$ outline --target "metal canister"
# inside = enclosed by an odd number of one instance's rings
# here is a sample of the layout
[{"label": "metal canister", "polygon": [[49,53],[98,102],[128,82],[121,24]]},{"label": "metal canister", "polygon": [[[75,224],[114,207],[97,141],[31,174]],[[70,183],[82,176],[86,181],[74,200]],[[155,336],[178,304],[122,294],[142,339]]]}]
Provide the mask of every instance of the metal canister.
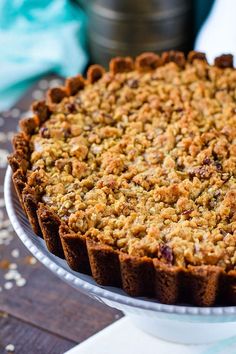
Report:
[{"label": "metal canister", "polygon": [[191,46],[193,23],[193,0],[89,0],[85,2],[85,6],[88,16],[88,26],[89,44],[92,61],[100,64],[107,65],[110,59],[115,56],[123,56],[128,55],[135,56],[145,51],[150,51],[159,52],[172,49],[187,50]]}]

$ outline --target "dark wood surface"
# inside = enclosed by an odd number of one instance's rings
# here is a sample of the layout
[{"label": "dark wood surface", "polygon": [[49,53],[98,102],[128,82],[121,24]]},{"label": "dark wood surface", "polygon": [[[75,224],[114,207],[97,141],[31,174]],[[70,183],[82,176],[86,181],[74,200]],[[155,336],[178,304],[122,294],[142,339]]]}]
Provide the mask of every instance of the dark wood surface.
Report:
[{"label": "dark wood surface", "polygon": [[56,353],[61,354],[70,349],[72,344],[71,341],[67,340],[64,338],[56,335],[44,330],[39,327],[33,326],[28,323],[8,315],[0,318],[1,335],[6,343],[13,342],[13,338],[17,339],[17,343],[15,346],[15,351],[19,353],[31,353],[36,354],[49,353]]},{"label": "dark wood surface", "polygon": [[[17,130],[18,119],[26,114],[31,101],[43,94],[48,84],[53,85],[58,83],[50,76],[33,87],[13,109],[0,113],[0,354],[7,353],[6,346],[10,344],[14,345],[15,349],[14,353],[25,354],[58,354],[63,353],[116,320],[121,317],[121,313],[93,300],[72,288],[58,278],[32,257],[11,228],[5,211],[3,199],[3,183],[6,165],[6,153],[11,150],[10,142],[12,135]],[[12,267],[16,267],[18,278],[27,280],[25,286],[17,286],[16,280],[9,279],[9,272]]]}]

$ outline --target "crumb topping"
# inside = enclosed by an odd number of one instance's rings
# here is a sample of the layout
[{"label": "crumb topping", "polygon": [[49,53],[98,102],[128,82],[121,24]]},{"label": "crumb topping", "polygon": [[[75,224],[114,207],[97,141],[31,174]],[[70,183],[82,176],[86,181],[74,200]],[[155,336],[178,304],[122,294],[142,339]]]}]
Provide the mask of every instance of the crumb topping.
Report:
[{"label": "crumb topping", "polygon": [[56,105],[50,118],[31,139],[32,152],[31,157],[32,168],[29,174],[29,183],[35,185],[44,202],[64,220],[74,232],[85,235],[99,242],[104,243],[131,255],[158,258],[167,263],[182,266],[207,264],[218,265],[226,269],[234,269],[236,264],[236,73],[233,68],[222,69],[198,60],[181,69],[174,63],[169,63],[150,72],[140,73],[136,71],[115,74],[107,73],[96,83],[88,85],[74,97],[65,97],[61,103]]}]

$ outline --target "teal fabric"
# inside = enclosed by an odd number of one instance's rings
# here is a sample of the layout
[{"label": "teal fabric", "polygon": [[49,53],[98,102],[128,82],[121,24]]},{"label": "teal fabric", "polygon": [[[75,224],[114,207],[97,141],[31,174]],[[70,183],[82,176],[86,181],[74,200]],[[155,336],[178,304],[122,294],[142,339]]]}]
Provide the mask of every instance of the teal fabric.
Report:
[{"label": "teal fabric", "polygon": [[205,20],[209,14],[211,9],[214,2],[214,0],[195,0],[194,3],[194,13],[195,23],[194,30],[194,34],[197,35],[197,34]]},{"label": "teal fabric", "polygon": [[0,0],[0,110],[8,109],[19,97],[30,84],[38,77],[49,72],[53,72],[63,76],[70,76],[83,71],[86,65],[88,60],[85,48],[85,32],[86,18],[84,13],[79,7],[68,0]]}]

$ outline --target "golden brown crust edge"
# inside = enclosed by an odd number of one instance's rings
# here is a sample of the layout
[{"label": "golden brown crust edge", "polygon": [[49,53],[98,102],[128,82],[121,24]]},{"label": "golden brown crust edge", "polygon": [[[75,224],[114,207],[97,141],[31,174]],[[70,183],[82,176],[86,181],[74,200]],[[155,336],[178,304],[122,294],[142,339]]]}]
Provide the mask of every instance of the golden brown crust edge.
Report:
[{"label": "golden brown crust edge", "polygon": [[42,233],[44,239],[46,244],[49,251],[55,255],[61,258],[64,258],[64,254],[62,246],[60,237],[59,236],[59,229],[61,222],[58,216],[44,204],[40,202],[37,206],[37,212],[36,210],[38,221],[38,223]]},{"label": "golden brown crust edge", "polygon": [[78,235],[70,232],[69,228],[62,222],[59,228],[59,233],[61,241],[62,246],[66,260],[71,269],[87,274],[91,274],[91,269],[88,255],[88,251],[86,243],[86,237]]},{"label": "golden brown crust edge", "polygon": [[[162,303],[170,304],[185,303],[201,306],[212,306],[217,304],[230,305],[236,305],[236,271],[224,272],[220,267],[212,266],[190,266],[185,269],[162,263],[157,259],[133,257],[114,250],[110,246],[98,244],[79,235],[71,233],[67,226],[61,222],[57,215],[50,210],[40,199],[33,188],[27,184],[27,176],[29,148],[29,138],[38,128],[44,122],[50,117],[50,113],[54,106],[69,95],[74,95],[85,86],[86,82],[80,75],[74,78],[67,79],[65,87],[52,89],[47,93],[47,103],[43,101],[34,103],[32,107],[34,117],[24,119],[20,122],[21,132],[15,135],[13,139],[14,153],[9,156],[9,163],[13,171],[12,179],[19,199],[35,233],[43,236],[50,252],[60,257],[65,258],[68,264],[73,270],[92,275],[99,285],[104,285],[118,286],[132,296],[145,296],[155,298]],[[137,57],[134,63],[130,57],[113,59],[110,64],[111,73],[115,73],[133,70],[135,65],[136,70],[143,71],[153,70],[157,67],[171,61],[182,67],[186,64],[186,60],[183,53],[171,51],[163,53],[161,57],[153,53],[144,53]],[[94,66],[88,70],[88,82],[92,83],[99,79],[105,71],[99,66]],[[215,59],[215,65],[221,68],[232,67],[232,56],[226,54]],[[187,56],[187,62],[191,63],[195,60],[206,60],[205,54],[193,51]]]},{"label": "golden brown crust edge", "polygon": [[120,287],[127,293],[132,296],[144,296],[154,298],[163,303],[168,304],[185,303],[200,306],[212,306],[218,304],[231,305],[236,303],[235,291],[236,283],[236,274],[226,274],[220,267],[212,266],[190,266],[186,269],[165,264],[156,259],[152,259],[147,257],[140,258],[131,256],[114,250],[110,247],[106,245],[100,245],[90,240],[86,240],[83,236],[67,233],[60,228],[60,234],[66,261],[73,270],[89,274],[88,268],[91,269],[92,276],[99,285],[106,286],[116,286]]}]

